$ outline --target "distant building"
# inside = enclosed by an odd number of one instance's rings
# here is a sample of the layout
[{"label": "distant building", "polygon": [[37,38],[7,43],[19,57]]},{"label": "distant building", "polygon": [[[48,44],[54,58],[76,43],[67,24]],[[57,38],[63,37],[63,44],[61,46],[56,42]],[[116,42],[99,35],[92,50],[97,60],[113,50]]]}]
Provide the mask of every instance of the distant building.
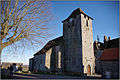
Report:
[{"label": "distant building", "polygon": [[21,66],[23,66],[23,63],[14,63],[6,62],[2,62],[1,69],[7,69],[11,66],[13,66],[13,71],[17,71],[17,69]]},{"label": "distant building", "polygon": [[91,74],[95,73],[95,59],[94,55],[93,40],[92,24],[92,20],[93,20],[90,16],[86,15],[79,7],[78,9],[74,10],[71,14],[66,20],[62,21],[63,23],[63,36],[56,39],[52,40],[45,45],[41,50],[34,55],[34,58],[30,59],[29,62],[29,69],[32,71],[43,71],[43,72],[47,71],[54,72],[67,73],[84,74],[93,75]]}]

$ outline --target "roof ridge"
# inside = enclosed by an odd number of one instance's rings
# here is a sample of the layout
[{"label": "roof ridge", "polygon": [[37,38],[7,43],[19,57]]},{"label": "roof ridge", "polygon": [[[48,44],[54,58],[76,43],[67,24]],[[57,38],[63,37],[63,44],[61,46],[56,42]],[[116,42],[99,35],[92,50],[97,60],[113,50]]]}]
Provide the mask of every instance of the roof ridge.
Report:
[{"label": "roof ridge", "polygon": [[59,44],[58,40],[62,40],[63,38],[63,36],[61,36],[59,37],[49,41],[45,44],[43,48],[33,55],[35,56],[36,55],[43,54],[51,48],[58,45]]},{"label": "roof ridge", "polygon": [[78,8],[76,9],[72,12],[68,18],[62,21],[63,22],[67,20],[76,15],[81,13],[87,16],[93,20],[93,18],[92,18],[86,14],[85,13],[81,8]]}]

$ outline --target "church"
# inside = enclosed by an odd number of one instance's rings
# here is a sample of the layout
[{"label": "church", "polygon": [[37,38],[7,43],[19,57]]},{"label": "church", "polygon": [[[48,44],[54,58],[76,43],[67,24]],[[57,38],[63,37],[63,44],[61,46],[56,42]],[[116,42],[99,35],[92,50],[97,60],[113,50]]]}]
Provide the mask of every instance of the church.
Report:
[{"label": "church", "polygon": [[62,20],[63,26],[63,36],[61,36],[55,39],[48,42],[41,50],[36,53],[35,53],[33,58],[29,59],[29,70],[33,72],[46,72],[61,73],[65,73],[80,74],[84,74],[91,75],[95,73],[95,59],[94,55],[93,40],[92,23],[93,18],[92,18],[85,13],[79,8],[75,10],[74,10],[68,18],[63,21]]}]

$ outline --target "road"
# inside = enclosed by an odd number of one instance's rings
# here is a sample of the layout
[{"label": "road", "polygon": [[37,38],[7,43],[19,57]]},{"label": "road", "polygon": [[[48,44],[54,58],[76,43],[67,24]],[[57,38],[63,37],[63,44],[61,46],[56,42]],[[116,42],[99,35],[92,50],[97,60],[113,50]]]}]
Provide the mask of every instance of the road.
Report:
[{"label": "road", "polygon": [[13,79],[100,79],[102,77],[98,76],[88,76],[90,77],[86,76],[76,76],[62,75],[46,75],[32,74],[14,74],[13,77]]}]

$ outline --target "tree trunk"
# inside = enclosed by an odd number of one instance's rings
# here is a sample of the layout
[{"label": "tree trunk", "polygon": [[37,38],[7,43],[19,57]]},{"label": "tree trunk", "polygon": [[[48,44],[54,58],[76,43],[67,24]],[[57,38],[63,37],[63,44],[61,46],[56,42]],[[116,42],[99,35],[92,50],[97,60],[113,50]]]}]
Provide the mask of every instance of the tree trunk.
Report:
[{"label": "tree trunk", "polygon": [[[2,67],[1,60],[1,55],[2,51],[1,44],[1,40],[0,42],[0,73],[1,71],[1,65]],[[1,76],[0,74],[0,78],[1,80]]]},{"label": "tree trunk", "polygon": [[1,47],[2,41],[0,39],[0,56],[1,58],[2,49],[2,45]]},{"label": "tree trunk", "polygon": [[1,57],[2,49],[1,48],[1,44],[0,46],[0,59]]},{"label": "tree trunk", "polygon": [[[0,40],[0,67],[1,65],[1,56],[2,50],[1,43],[2,45],[2,40]],[[0,35],[1,35],[1,34],[0,33]]]}]

